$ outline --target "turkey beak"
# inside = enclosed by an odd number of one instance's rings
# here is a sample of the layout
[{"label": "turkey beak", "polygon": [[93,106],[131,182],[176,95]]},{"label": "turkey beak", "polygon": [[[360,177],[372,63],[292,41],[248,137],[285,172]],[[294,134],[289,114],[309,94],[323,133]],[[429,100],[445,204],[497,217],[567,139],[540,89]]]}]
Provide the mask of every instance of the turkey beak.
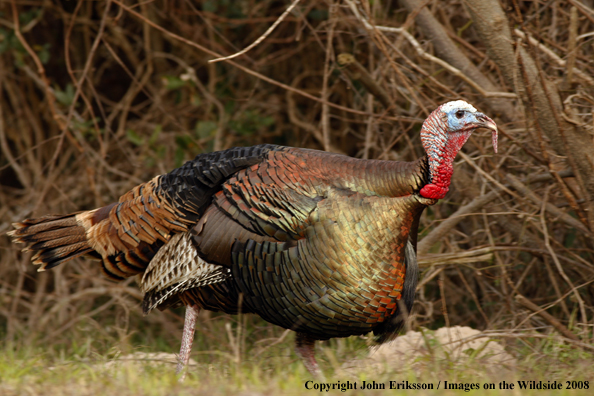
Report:
[{"label": "turkey beak", "polygon": [[475,113],[477,121],[477,127],[482,128],[490,129],[492,132],[492,142],[494,149],[495,153],[497,153],[498,131],[496,123],[491,119],[487,116],[481,113]]}]

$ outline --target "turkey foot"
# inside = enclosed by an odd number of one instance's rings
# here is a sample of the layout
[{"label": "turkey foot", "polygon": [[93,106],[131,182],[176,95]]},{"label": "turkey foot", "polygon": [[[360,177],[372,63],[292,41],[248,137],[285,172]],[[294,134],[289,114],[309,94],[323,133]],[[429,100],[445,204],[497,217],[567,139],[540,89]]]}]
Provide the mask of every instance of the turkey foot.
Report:
[{"label": "turkey foot", "polygon": [[315,339],[310,338],[309,336],[303,333],[297,333],[296,338],[296,352],[303,362],[308,371],[318,380],[324,382],[326,381],[324,376],[319,367],[315,358]]},{"label": "turkey foot", "polygon": [[196,320],[200,309],[196,306],[187,306],[182,336],[182,341],[180,351],[178,358],[178,364],[176,370],[176,375],[182,374],[179,378],[179,382],[183,382],[187,371],[187,367],[190,357],[194,336]]}]

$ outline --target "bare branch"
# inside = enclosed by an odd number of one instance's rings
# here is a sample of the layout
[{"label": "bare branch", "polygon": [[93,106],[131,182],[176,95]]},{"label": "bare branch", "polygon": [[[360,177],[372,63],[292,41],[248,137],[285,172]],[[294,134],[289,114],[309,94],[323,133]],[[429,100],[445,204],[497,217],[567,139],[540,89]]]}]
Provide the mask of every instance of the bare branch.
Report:
[{"label": "bare branch", "polygon": [[301,0],[294,0],[293,2],[269,28],[255,41],[250,45],[242,50],[234,54],[227,56],[209,60],[209,63],[213,63],[232,59],[242,55],[246,53],[258,45],[268,37],[274,30],[286,17],[295,7]]}]

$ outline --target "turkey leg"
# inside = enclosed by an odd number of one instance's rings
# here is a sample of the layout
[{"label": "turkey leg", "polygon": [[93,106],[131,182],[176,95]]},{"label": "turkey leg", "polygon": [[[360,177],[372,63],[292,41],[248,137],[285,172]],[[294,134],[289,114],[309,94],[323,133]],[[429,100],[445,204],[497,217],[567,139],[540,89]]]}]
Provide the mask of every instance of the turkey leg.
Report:
[{"label": "turkey leg", "polygon": [[200,309],[196,306],[187,306],[182,336],[182,341],[180,351],[178,358],[178,364],[176,370],[176,375],[181,374],[178,382],[183,382],[187,371],[187,367],[189,360],[194,337],[196,320]]},{"label": "turkey leg", "polygon": [[301,358],[307,370],[317,379],[325,383],[325,378],[319,367],[315,358],[315,340],[303,333],[297,333],[296,338],[296,351],[297,355]]}]

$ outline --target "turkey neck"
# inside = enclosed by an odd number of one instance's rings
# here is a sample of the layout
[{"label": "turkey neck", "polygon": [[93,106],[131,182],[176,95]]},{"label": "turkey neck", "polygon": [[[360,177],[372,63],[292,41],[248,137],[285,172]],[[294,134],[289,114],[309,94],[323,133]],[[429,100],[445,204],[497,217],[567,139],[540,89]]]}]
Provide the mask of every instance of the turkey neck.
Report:
[{"label": "turkey neck", "polygon": [[[290,161],[295,170],[299,169],[299,174],[309,176],[304,179],[315,178],[324,182],[311,185],[318,191],[328,186],[357,192],[370,196],[399,197],[410,195],[418,192],[429,180],[429,168],[427,156],[424,156],[412,162],[377,160],[364,160],[315,150],[299,149],[288,149],[295,157],[285,156],[284,159]],[[316,192],[323,195],[323,191]]]},{"label": "turkey neck", "polygon": [[389,162],[388,182],[390,187],[390,196],[402,196],[417,193],[425,185],[429,182],[429,169],[428,156],[424,156],[413,162]]}]

